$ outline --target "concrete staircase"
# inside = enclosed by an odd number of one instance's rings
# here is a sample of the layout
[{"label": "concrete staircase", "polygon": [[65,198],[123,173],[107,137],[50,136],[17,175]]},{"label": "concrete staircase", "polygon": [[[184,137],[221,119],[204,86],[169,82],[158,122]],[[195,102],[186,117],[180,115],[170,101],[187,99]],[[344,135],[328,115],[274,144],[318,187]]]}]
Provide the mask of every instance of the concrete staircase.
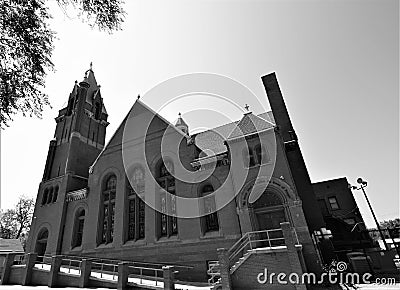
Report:
[{"label": "concrete staircase", "polygon": [[235,271],[237,269],[250,257],[253,252],[253,250],[247,250],[247,252],[234,263],[230,268],[230,274],[233,274]]}]

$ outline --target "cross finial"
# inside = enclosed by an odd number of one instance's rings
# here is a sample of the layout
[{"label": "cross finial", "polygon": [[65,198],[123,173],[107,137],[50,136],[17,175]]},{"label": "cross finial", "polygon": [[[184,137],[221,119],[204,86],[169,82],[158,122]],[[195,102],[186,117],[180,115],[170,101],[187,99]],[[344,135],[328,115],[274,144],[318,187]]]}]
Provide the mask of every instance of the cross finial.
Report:
[{"label": "cross finial", "polygon": [[249,105],[247,104],[246,103],[244,108],[248,111],[249,111]]},{"label": "cross finial", "polygon": [[90,70],[92,70],[92,65],[93,65],[91,61],[90,63]]}]

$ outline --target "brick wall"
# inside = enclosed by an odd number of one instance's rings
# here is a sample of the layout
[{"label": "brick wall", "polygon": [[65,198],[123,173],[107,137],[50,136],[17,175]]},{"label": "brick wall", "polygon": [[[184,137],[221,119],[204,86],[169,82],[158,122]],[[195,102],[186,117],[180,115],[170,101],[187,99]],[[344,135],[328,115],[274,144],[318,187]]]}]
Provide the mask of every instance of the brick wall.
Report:
[{"label": "brick wall", "polygon": [[[253,254],[235,271],[231,277],[232,281],[233,289],[266,289],[264,288],[273,289],[295,289],[294,285],[282,285],[278,284],[275,277],[273,284],[268,283],[260,284],[257,280],[257,276],[260,273],[264,273],[266,268],[268,276],[271,272],[280,273],[286,273],[288,276],[291,272],[291,267],[289,263],[288,253],[286,249],[282,251],[275,251],[271,253],[261,253]],[[264,275],[260,277],[262,280]]]}]

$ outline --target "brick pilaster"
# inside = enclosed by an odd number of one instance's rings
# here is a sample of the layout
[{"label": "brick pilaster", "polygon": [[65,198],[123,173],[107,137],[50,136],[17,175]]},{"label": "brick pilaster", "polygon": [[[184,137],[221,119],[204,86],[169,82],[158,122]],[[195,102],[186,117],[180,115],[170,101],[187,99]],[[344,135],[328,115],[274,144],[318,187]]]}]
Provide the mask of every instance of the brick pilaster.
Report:
[{"label": "brick pilaster", "polygon": [[79,283],[79,287],[81,288],[84,288],[89,286],[89,279],[91,272],[92,267],[92,263],[90,260],[84,259],[83,259],[81,263],[81,268],[80,266],[81,272]]},{"label": "brick pilaster", "polygon": [[0,283],[2,285],[6,285],[8,282],[11,271],[11,267],[13,264],[16,254],[7,254],[4,263],[3,267],[4,266]]},{"label": "brick pilaster", "polygon": [[118,264],[118,284],[117,289],[121,290],[126,289],[127,289],[128,278],[129,274],[129,264],[125,262],[122,262]]},{"label": "brick pilaster", "polygon": [[35,253],[28,253],[26,256],[26,260],[24,272],[22,278],[22,285],[27,286],[25,285],[30,285],[31,281],[32,274],[33,268],[37,259],[37,254]]},{"label": "brick pilaster", "polygon": [[230,276],[229,257],[227,249],[223,248],[218,248],[220,249],[217,249],[218,256],[220,269],[221,281],[222,290],[231,290],[232,288],[231,278]]},{"label": "brick pilaster", "polygon": [[163,276],[164,286],[164,290],[173,290],[175,289],[174,278],[174,267],[172,266],[164,266],[162,267],[163,271]]},{"label": "brick pilaster", "polygon": [[51,263],[51,268],[49,274],[48,287],[52,287],[56,286],[57,282],[58,274],[61,266],[62,260],[62,256],[52,256]]},{"label": "brick pilaster", "polygon": [[[283,222],[285,223],[280,223],[284,238],[285,238],[285,242],[287,249],[287,251],[289,262],[291,269],[291,273],[297,273],[300,277],[303,273],[301,265],[301,264],[296,247],[295,246],[297,242],[297,240],[293,233],[291,228],[289,222]],[[306,285],[302,284],[298,284],[294,285],[296,290],[307,290]]]}]

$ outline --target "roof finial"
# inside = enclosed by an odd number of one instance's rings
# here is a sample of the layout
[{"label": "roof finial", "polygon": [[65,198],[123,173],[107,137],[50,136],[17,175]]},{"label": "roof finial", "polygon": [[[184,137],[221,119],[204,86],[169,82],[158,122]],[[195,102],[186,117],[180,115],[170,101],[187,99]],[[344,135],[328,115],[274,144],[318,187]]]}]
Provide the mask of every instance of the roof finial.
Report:
[{"label": "roof finial", "polygon": [[248,111],[249,111],[249,105],[247,104],[246,103],[244,108]]},{"label": "roof finial", "polygon": [[90,70],[92,70],[92,65],[93,65],[91,61],[90,63]]},{"label": "roof finial", "polygon": [[140,94],[138,94],[137,98],[139,101],[140,97]]},{"label": "roof finial", "polygon": [[181,113],[179,111],[178,115],[180,119],[181,117]]}]

